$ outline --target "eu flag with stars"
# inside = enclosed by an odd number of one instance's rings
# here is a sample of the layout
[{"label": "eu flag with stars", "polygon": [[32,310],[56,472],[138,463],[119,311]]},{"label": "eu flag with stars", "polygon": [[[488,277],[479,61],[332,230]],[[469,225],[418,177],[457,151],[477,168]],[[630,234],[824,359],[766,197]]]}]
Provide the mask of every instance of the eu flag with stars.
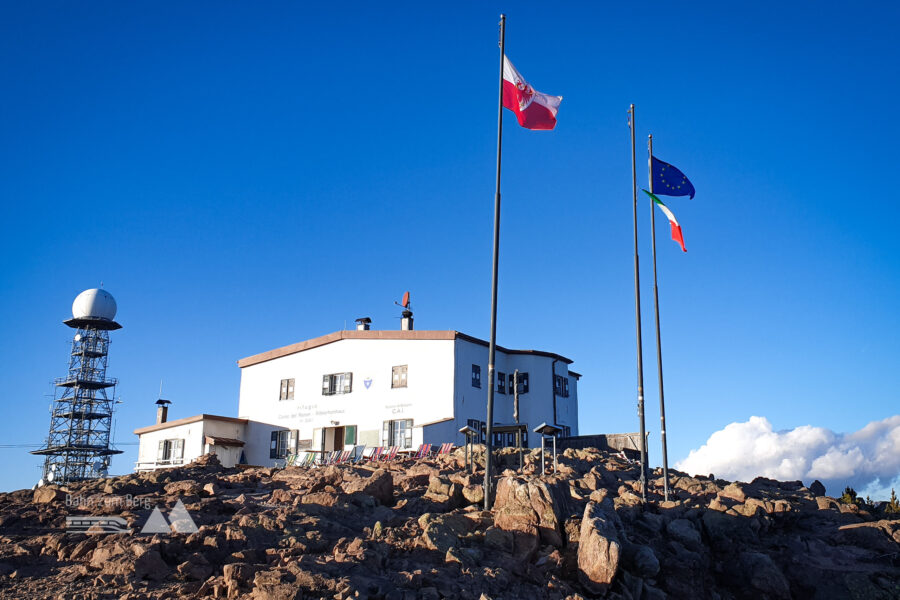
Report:
[{"label": "eu flag with stars", "polygon": [[653,192],[658,195],[675,196],[688,196],[692,199],[695,194],[695,190],[693,186],[686,176],[677,168],[669,164],[654,157],[652,157]]}]

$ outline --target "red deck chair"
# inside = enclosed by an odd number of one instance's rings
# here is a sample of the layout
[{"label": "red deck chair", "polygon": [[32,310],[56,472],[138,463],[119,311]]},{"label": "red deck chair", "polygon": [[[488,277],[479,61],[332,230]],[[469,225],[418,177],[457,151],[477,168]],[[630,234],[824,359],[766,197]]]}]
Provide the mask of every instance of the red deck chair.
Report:
[{"label": "red deck chair", "polygon": [[381,460],[382,455],[384,454],[385,450],[383,446],[378,447],[374,448],[372,453],[369,458],[370,461],[376,461]]},{"label": "red deck chair", "polygon": [[390,448],[382,458],[382,460],[389,461],[394,460],[399,450],[399,446],[391,446]]},{"label": "red deck chair", "polygon": [[416,459],[420,459],[429,455],[431,447],[431,444],[422,444],[418,450],[415,456]]},{"label": "red deck chair", "polygon": [[453,447],[453,442],[443,443],[437,455],[441,455],[448,454],[452,451]]}]

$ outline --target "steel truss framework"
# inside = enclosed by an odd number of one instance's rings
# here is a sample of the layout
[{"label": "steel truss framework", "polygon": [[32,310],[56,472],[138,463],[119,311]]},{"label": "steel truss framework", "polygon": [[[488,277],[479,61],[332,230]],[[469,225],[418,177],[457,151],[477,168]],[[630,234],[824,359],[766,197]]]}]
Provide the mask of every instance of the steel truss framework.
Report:
[{"label": "steel truss framework", "polygon": [[106,378],[110,330],[121,328],[113,320],[81,318],[68,320],[64,323],[77,330],[72,342],[67,376],[54,381],[56,392],[51,411],[50,429],[44,447],[31,453],[46,456],[42,473],[43,481],[58,484],[99,477],[108,468],[111,455],[122,453],[110,448],[110,439],[116,380]]}]

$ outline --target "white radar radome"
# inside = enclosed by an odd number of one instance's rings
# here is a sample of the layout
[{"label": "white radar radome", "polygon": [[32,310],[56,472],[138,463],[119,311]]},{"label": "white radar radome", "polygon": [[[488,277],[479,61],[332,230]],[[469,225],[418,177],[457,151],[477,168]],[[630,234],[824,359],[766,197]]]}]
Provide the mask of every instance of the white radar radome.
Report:
[{"label": "white radar radome", "polygon": [[98,318],[112,321],[115,317],[117,310],[116,302],[112,295],[103,289],[96,288],[86,290],[79,294],[74,301],[72,308],[73,317],[77,319],[82,318]]}]

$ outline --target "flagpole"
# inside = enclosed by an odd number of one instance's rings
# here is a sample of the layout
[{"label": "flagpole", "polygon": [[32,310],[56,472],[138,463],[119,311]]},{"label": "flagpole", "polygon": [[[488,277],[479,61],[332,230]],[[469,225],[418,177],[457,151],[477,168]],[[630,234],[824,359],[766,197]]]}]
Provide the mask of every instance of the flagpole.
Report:
[{"label": "flagpole", "polygon": [[[652,246],[654,283],[653,288],[654,296],[658,378],[659,386],[661,436],[663,471],[664,493],[665,502],[669,500],[669,485],[667,459],[666,424],[665,419],[664,390],[659,308],[658,293],[656,247],[655,226],[655,207],[652,198],[650,199],[651,217]],[[653,155],[652,144],[652,135],[648,135],[648,144],[649,192],[653,194],[653,178],[652,159]]]},{"label": "flagpole", "polygon": [[628,112],[631,141],[633,197],[634,249],[634,269],[635,291],[636,322],[638,414],[640,425],[640,458],[641,462],[640,475],[640,482],[642,502],[646,503],[646,467],[647,461],[644,404],[642,349],[641,318],[639,271],[638,242],[637,209],[636,159],[635,144],[635,105],[631,104]]},{"label": "flagpole", "polygon": [[484,485],[484,510],[491,510],[492,494],[493,411],[495,380],[496,329],[497,311],[498,283],[498,262],[499,248],[501,195],[500,191],[501,179],[501,166],[503,99],[503,83],[505,48],[505,14],[500,15],[500,35],[499,39],[500,53],[497,146],[496,173],[496,189],[495,196],[492,275],[491,310],[488,370],[486,441]]}]

